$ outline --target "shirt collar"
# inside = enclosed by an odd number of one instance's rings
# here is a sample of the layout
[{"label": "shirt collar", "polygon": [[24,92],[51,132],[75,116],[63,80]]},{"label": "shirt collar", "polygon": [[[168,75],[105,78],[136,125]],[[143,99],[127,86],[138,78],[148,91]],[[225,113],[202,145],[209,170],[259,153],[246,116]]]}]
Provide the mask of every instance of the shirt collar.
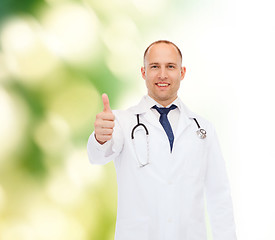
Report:
[{"label": "shirt collar", "polygon": [[[141,99],[141,100],[138,105],[130,107],[129,110],[135,114],[140,114],[144,113],[149,112],[152,107],[158,103],[153,99],[147,95]],[[172,104],[178,105],[177,106],[181,114],[185,114],[187,117],[192,118],[197,117],[197,115],[188,109],[185,105],[180,99],[178,96]]]},{"label": "shirt collar", "polygon": [[[152,98],[148,95],[147,94],[144,98],[146,103],[146,107],[149,109],[153,107],[155,104],[158,108],[159,107],[163,108],[165,106],[163,106],[157,102]],[[173,104],[177,106],[180,111],[181,109],[180,99],[177,97],[172,103],[165,107],[168,108]]]}]

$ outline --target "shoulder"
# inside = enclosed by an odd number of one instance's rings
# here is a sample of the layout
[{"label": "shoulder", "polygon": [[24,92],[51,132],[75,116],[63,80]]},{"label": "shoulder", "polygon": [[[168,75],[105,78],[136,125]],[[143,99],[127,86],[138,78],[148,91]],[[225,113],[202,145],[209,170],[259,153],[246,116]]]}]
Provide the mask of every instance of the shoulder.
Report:
[{"label": "shoulder", "polygon": [[129,117],[130,114],[131,116],[131,112],[127,110],[114,110],[112,111],[116,118],[121,119]]},{"label": "shoulder", "polygon": [[120,119],[127,118],[129,118],[131,116],[135,116],[135,115],[143,113],[147,111],[149,109],[147,109],[145,97],[143,97],[139,103],[128,108],[129,109],[123,110],[113,110],[114,115]]},{"label": "shoulder", "polygon": [[207,128],[213,129],[214,127],[211,121],[210,121],[204,117],[199,114],[195,113],[193,115],[194,117],[192,118],[195,118],[200,124],[202,129],[204,126],[204,128],[208,127]]},{"label": "shoulder", "polygon": [[185,104],[181,102],[181,107],[185,114],[189,119],[190,121],[194,121],[196,120],[200,127],[201,128],[205,129],[209,133],[214,131],[214,127],[212,123],[207,119],[201,115],[197,113],[196,113],[189,109]]},{"label": "shoulder", "polygon": [[134,109],[134,107],[131,107],[125,110],[114,110],[112,111],[115,116],[115,118],[118,122],[122,122],[129,121],[132,117],[136,115]]}]

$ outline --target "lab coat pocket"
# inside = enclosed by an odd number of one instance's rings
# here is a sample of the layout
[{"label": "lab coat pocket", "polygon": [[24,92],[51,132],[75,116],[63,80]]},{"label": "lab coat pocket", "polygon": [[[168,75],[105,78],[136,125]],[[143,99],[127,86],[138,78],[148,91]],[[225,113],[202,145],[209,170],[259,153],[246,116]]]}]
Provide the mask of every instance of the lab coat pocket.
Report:
[{"label": "lab coat pocket", "polygon": [[149,240],[148,230],[148,226],[149,222],[148,218],[138,218],[134,219],[130,218],[132,219],[121,219],[117,220],[117,226],[115,240]]}]

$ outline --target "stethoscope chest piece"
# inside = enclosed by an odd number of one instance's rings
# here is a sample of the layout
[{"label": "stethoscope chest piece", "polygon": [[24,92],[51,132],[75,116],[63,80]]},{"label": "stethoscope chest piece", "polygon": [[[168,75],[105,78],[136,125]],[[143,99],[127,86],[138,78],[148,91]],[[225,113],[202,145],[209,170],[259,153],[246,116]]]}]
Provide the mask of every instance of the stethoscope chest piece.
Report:
[{"label": "stethoscope chest piece", "polygon": [[197,118],[193,118],[197,125],[198,129],[196,132],[200,139],[205,139],[206,137],[206,130],[205,130],[201,128],[200,127],[200,126],[197,120],[195,119]]},{"label": "stethoscope chest piece", "polygon": [[206,138],[206,131],[205,130],[200,128],[200,130],[199,128],[196,132],[199,137],[199,138],[203,139]]}]

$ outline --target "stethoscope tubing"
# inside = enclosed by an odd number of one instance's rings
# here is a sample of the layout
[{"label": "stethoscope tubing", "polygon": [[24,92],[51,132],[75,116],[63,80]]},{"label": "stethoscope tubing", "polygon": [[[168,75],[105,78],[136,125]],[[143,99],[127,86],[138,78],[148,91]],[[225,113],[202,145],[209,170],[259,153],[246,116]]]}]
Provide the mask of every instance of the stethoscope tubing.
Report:
[{"label": "stethoscope tubing", "polygon": [[[143,127],[146,133],[147,147],[147,162],[145,163],[143,163],[139,160],[138,155],[134,146],[134,150],[139,164],[140,169],[141,168],[144,167],[150,163],[149,160],[149,132],[145,124],[141,123],[140,124],[139,114],[137,114],[137,123],[133,128],[131,134],[131,138],[133,142],[133,143],[135,146],[134,139],[134,135],[136,128],[141,127]],[[202,139],[206,138],[206,131],[200,127],[200,126],[196,118],[193,118],[198,128],[198,130],[196,132],[199,138]]]},{"label": "stethoscope tubing", "polygon": [[[140,126],[144,128],[147,136],[148,134],[149,136],[149,132],[146,126],[142,123],[140,123],[139,114],[135,115],[137,116],[137,123],[132,130],[131,135],[131,139],[134,139],[134,133],[137,127],[141,127]],[[195,122],[198,128],[198,132],[197,130],[198,135],[201,134],[200,137],[201,138],[203,139],[206,138],[206,131],[200,127],[200,126],[196,118],[193,118],[193,119]]]},{"label": "stethoscope tubing", "polygon": [[132,130],[131,135],[131,139],[134,139],[134,132],[137,127],[141,126],[145,129],[146,133],[146,135],[149,135],[149,132],[147,128],[144,124],[140,123],[139,118],[139,114],[137,114],[137,124]]}]

